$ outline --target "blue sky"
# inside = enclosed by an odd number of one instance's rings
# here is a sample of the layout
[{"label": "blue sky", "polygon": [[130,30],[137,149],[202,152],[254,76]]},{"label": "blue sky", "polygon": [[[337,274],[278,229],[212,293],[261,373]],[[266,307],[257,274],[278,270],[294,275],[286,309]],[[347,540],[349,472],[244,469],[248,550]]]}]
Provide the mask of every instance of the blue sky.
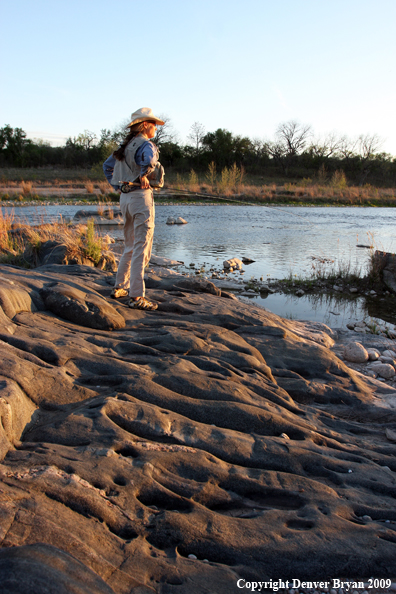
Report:
[{"label": "blue sky", "polygon": [[382,149],[396,156],[396,67],[396,0],[188,0],[136,1],[70,0],[63,2],[44,0],[1,0],[2,33],[0,40],[1,62],[0,127],[6,124],[24,129],[30,137],[43,137],[56,144],[87,129],[99,135],[102,128],[112,129],[125,120],[139,107],[150,106],[156,114],[168,115],[181,142],[185,141],[192,123],[198,121],[210,132],[220,127],[251,138],[272,139],[278,124],[291,120],[311,125],[317,136],[332,132],[354,137],[360,134],[378,134],[384,141]]}]

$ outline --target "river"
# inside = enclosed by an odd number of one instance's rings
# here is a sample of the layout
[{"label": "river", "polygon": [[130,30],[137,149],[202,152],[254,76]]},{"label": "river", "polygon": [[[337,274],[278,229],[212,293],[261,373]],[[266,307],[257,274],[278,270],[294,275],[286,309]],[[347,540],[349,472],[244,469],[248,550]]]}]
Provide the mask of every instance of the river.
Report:
[{"label": "river", "polygon": [[[169,205],[159,204],[156,208],[156,224],[153,251],[156,255],[183,261],[187,267],[193,263],[198,267],[221,267],[223,260],[233,257],[249,257],[255,262],[245,267],[245,279],[256,278],[280,278],[309,275],[320,267],[325,270],[348,266],[364,273],[368,263],[370,250],[362,246],[369,246],[386,251],[395,252],[396,209],[390,208],[356,207],[270,207],[245,205],[197,205],[191,204]],[[343,325],[351,318],[356,319],[367,314],[367,301],[360,297],[346,301],[315,296],[293,297],[276,294],[267,298],[255,297],[256,302],[281,315],[296,318],[323,321],[333,326]],[[30,223],[45,222],[63,217],[72,217],[80,209],[96,211],[97,206],[53,205],[34,207],[2,207],[3,213],[12,212],[15,220],[24,220]],[[185,218],[187,225],[165,225],[169,216]],[[122,228],[107,227],[106,232],[115,237],[122,237]]]}]

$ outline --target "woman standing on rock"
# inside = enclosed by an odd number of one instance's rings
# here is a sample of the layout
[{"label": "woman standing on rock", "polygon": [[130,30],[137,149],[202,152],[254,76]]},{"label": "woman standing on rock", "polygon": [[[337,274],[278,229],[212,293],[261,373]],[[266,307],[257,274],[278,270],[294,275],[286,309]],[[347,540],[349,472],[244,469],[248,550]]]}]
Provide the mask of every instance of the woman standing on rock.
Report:
[{"label": "woman standing on rock", "polygon": [[104,163],[103,168],[108,181],[115,187],[120,187],[120,182],[139,182],[136,186],[121,185],[120,207],[124,221],[124,250],[120,260],[117,272],[115,285],[110,296],[116,299],[130,295],[129,307],[137,309],[150,310],[156,310],[158,305],[149,301],[145,297],[144,270],[150,259],[154,232],[154,219],[155,215],[153,193],[148,177],[159,166],[158,159],[158,150],[156,146],[151,140],[154,136],[158,125],[165,125],[162,120],[154,116],[151,108],[141,108],[132,114],[128,133],[120,146]]}]

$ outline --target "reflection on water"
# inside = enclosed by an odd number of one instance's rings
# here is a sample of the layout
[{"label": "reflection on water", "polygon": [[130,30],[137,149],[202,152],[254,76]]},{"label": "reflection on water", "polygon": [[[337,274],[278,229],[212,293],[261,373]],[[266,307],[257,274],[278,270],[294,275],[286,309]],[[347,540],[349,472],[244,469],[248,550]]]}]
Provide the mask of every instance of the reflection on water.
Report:
[{"label": "reflection on water", "polygon": [[366,314],[365,299],[361,297],[350,299],[341,298],[339,295],[335,296],[324,294],[305,295],[301,297],[288,294],[270,294],[266,297],[260,296],[254,299],[256,303],[263,306],[270,311],[285,318],[314,321],[324,323],[332,327],[340,327],[344,326],[349,322],[363,319]]},{"label": "reflection on water", "polygon": [[[153,251],[156,255],[183,261],[187,266],[193,262],[199,267],[204,263],[221,269],[223,260],[233,257],[247,257],[256,261],[245,268],[245,278],[285,278],[291,274],[297,276],[311,274],[315,263],[314,257],[333,261],[328,267],[349,261],[353,270],[359,268],[364,271],[368,262],[369,250],[356,247],[371,244],[374,237],[375,248],[395,252],[394,230],[396,223],[396,209],[389,208],[353,207],[284,207],[266,208],[262,206],[210,205],[157,205],[156,210],[156,224]],[[297,297],[273,295],[265,299],[257,297],[265,307],[281,315],[323,321],[327,316],[329,325],[343,325],[337,321],[363,316],[363,299],[357,299],[340,304],[326,303],[324,297],[316,301],[311,296]],[[96,212],[96,206],[47,206],[30,208],[26,207],[2,208],[3,212],[12,210],[16,220],[20,217],[31,222],[42,222],[59,219],[59,215],[72,218],[79,209]],[[187,225],[165,225],[168,216],[181,217],[188,221]],[[104,231],[115,237],[122,237],[122,228],[109,227]]]}]

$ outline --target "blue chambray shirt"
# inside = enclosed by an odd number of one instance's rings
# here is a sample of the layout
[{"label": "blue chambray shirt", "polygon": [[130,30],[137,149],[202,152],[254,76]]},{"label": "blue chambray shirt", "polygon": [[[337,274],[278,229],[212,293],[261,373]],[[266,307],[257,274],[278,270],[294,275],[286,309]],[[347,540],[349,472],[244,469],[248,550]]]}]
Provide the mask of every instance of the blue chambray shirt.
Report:
[{"label": "blue chambray shirt", "polygon": [[[135,156],[135,161],[141,168],[141,176],[145,175],[148,171],[148,170],[153,168],[157,162],[158,158],[158,150],[154,144],[149,140],[147,140],[137,149]],[[120,189],[120,186],[111,184],[116,158],[111,154],[103,164],[103,170],[106,178],[115,190]]]}]

